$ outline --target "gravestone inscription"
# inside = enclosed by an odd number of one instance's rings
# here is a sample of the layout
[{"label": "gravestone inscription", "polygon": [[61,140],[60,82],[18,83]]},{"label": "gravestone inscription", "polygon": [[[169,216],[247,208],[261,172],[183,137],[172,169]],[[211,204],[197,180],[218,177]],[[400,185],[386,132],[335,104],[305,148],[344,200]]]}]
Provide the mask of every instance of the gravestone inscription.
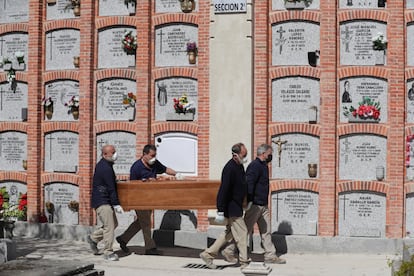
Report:
[{"label": "gravestone inscription", "polygon": [[187,24],[170,24],[169,25],[165,25],[156,28],[155,33],[155,66],[188,66],[190,65],[188,60],[186,48],[189,42],[198,42],[198,29],[196,26]]},{"label": "gravestone inscription", "polygon": [[361,121],[364,122],[378,122],[385,123],[387,122],[388,98],[388,84],[386,80],[372,77],[357,77],[353,78],[348,78],[340,80],[340,85],[339,98],[341,107],[340,112],[340,122],[354,122],[352,121],[359,118],[359,116],[354,116],[349,112],[345,111],[352,109],[358,110],[360,104],[367,98],[378,104],[380,108],[378,120],[371,116],[367,119]]},{"label": "gravestone inscription", "polygon": [[[180,5],[180,1],[172,0],[155,0],[155,12],[158,13],[178,13],[182,12]],[[197,12],[198,10],[198,0],[195,0],[195,5],[193,12]]]},{"label": "gravestone inscription", "polygon": [[75,69],[74,61],[74,57],[78,57],[80,52],[80,31],[76,29],[60,29],[58,30],[50,31],[46,33],[45,39],[46,55],[45,59],[46,63],[46,70],[73,69]]},{"label": "gravestone inscription", "polygon": [[154,210],[154,228],[162,230],[174,230],[195,231],[197,228],[197,210]]},{"label": "gravestone inscription", "polygon": [[273,193],[271,197],[272,199],[272,233],[276,231],[280,234],[311,235],[317,235],[318,211],[318,205],[319,195],[315,192],[299,190],[292,190],[290,191],[284,191]]},{"label": "gravestone inscription", "polygon": [[116,16],[129,15],[131,10],[135,13],[135,3],[131,1],[132,2],[128,2],[124,0],[99,0],[99,16]]},{"label": "gravestone inscription", "polygon": [[[287,8],[285,6],[286,1],[284,0],[272,0],[272,10],[279,10]],[[305,9],[319,9],[320,7],[320,0],[311,0],[308,6],[305,5]]]},{"label": "gravestone inscription", "polygon": [[370,134],[355,134],[351,135],[345,135],[339,138],[339,179],[344,180],[377,180],[377,172],[376,168],[380,166],[384,167],[384,171],[386,172],[387,165],[386,161],[387,149],[387,139],[381,136]]},{"label": "gravestone inscription", "polygon": [[407,194],[406,195],[406,206],[405,210],[406,214],[405,218],[406,222],[406,235],[413,239],[414,235],[414,193],[409,193]]},{"label": "gravestone inscription", "polygon": [[320,96],[320,89],[319,80],[301,77],[289,77],[272,80],[272,121],[277,122],[309,122],[309,109],[314,105],[318,111],[319,110]]},{"label": "gravestone inscription", "polygon": [[[2,58],[6,58],[13,63],[13,68],[21,70],[26,69],[25,66],[20,66],[17,62],[16,53],[21,53],[24,55],[23,60],[26,65],[28,61],[28,33],[15,32],[6,34],[0,36],[0,55]],[[5,70],[6,65],[2,63],[2,69]]]},{"label": "gravestone inscription", "polygon": [[46,14],[47,20],[48,20],[71,19],[76,18],[73,11],[71,3],[71,0],[57,0],[56,4],[46,6]]},{"label": "gravestone inscription", "polygon": [[68,106],[64,106],[74,97],[79,97],[79,84],[77,81],[69,80],[60,80],[52,82],[45,85],[46,97],[51,97],[53,102],[53,112],[52,116],[50,120],[55,121],[75,121],[74,117],[69,111]]},{"label": "gravestone inscription", "polygon": [[0,133],[0,170],[9,171],[23,171],[27,169],[27,134],[25,133],[14,131],[6,131]]},{"label": "gravestone inscription", "polygon": [[308,164],[319,164],[319,138],[305,134],[293,133],[295,134],[285,134],[272,137],[272,146],[274,153],[274,157],[272,163],[272,178],[302,179],[306,179],[310,177],[308,171]]},{"label": "gravestone inscription", "polygon": [[136,160],[136,138],[135,134],[126,132],[118,131],[112,131],[97,135],[97,163],[101,158],[102,146],[109,144],[114,145],[119,157],[118,158],[113,167],[116,174],[130,174],[130,168]]},{"label": "gravestone inscription", "polygon": [[173,78],[169,78],[155,81],[155,119],[158,121],[165,121],[169,113],[175,113],[174,104],[174,99],[178,99],[184,95],[186,95],[189,103],[195,111],[194,120],[196,120],[198,116],[197,114],[198,100],[198,84],[197,80],[192,79],[188,78],[182,78],[177,77]]},{"label": "gravestone inscription", "polygon": [[[47,202],[53,203],[54,209],[52,210],[48,210],[45,208],[49,223],[50,222],[59,223],[69,225],[75,225],[79,223],[79,190],[78,186],[72,184],[66,183],[59,183],[55,182],[44,186],[45,207]],[[78,208],[75,208],[77,204]]]},{"label": "gravestone inscription", "polygon": [[0,188],[2,187],[6,187],[6,191],[8,192],[9,196],[9,204],[12,205],[18,205],[19,201],[20,195],[23,194],[27,193],[27,185],[24,183],[13,181],[4,181],[0,182]]},{"label": "gravestone inscription", "polygon": [[362,0],[339,0],[339,7],[342,9],[367,9],[378,8],[382,8],[386,7],[386,0],[374,0],[370,1]]},{"label": "gravestone inscription", "polygon": [[413,9],[414,7],[414,1],[412,0],[408,0],[404,2],[406,3],[406,8],[409,9]]},{"label": "gravestone inscription", "polygon": [[97,87],[97,120],[134,120],[135,112],[135,108],[136,104],[134,99],[128,104],[123,104],[125,99],[128,103],[129,92],[136,96],[136,82],[131,80],[125,79],[106,79],[98,82]]},{"label": "gravestone inscription", "polygon": [[[136,58],[134,54],[128,54],[122,47],[122,43],[123,35],[127,32],[131,31],[133,36],[137,36],[135,28],[123,26],[124,27],[115,26],[113,27],[99,30],[98,35],[98,68],[110,68],[135,67],[135,60]],[[138,46],[139,48],[139,41]]]},{"label": "gravestone inscription", "polygon": [[0,2],[0,23],[9,23],[28,22],[29,20],[29,0],[3,0],[1,1]]},{"label": "gravestone inscription", "polygon": [[28,94],[28,90],[27,83],[18,82],[15,92],[11,91],[10,84],[8,83],[0,83],[0,121],[27,121]]},{"label": "gravestone inscription", "polygon": [[347,192],[339,194],[338,211],[338,220],[339,236],[356,237],[385,237],[386,200],[385,196],[382,194],[367,191],[361,192]]},{"label": "gravestone inscription", "polygon": [[316,51],[320,51],[320,28],[319,24],[313,22],[297,21],[287,21],[287,23],[272,24],[272,66],[283,65],[310,65],[309,55],[312,53],[316,56]]},{"label": "gravestone inscription", "polygon": [[79,134],[67,131],[55,131],[57,132],[52,132],[45,135],[45,156],[44,160],[45,164],[45,172],[59,172],[76,173],[78,169],[79,161]]},{"label": "gravestone inscription", "polygon": [[376,64],[375,53],[372,39],[381,33],[386,37],[386,24],[370,20],[357,20],[355,21],[350,21],[340,24],[340,65],[361,65],[372,66]]}]

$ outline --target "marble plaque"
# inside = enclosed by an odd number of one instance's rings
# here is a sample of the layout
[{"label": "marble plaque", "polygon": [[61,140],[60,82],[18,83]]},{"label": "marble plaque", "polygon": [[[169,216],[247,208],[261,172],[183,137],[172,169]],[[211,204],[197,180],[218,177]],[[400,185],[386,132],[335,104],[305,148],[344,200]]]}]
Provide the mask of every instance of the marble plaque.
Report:
[{"label": "marble plaque", "polygon": [[197,231],[197,210],[154,210],[154,229],[167,230],[176,230],[193,231]]},{"label": "marble plaque", "polygon": [[0,3],[0,23],[9,23],[28,22],[29,20],[29,0],[1,0]]},{"label": "marble plaque", "polygon": [[386,24],[369,20],[353,20],[355,21],[350,21],[340,24],[340,65],[361,65],[372,66],[376,64],[375,57],[375,52],[373,49],[373,44],[372,39],[381,33],[387,38]]},{"label": "marble plaque", "polygon": [[320,86],[319,81],[320,80],[302,77],[288,77],[284,78],[276,79],[272,81],[272,121],[277,122],[310,122],[309,109],[313,106],[315,106],[318,113],[320,100]]},{"label": "marble plaque", "polygon": [[[1,59],[6,58],[10,60],[13,64],[13,68],[20,71],[26,69],[26,66],[19,67],[17,61],[15,54],[16,52],[20,52],[24,53],[24,61],[26,65],[28,61],[28,33],[15,32],[6,34],[0,36],[0,53]],[[2,66],[3,72],[5,68],[3,64]]]},{"label": "marble plaque", "polygon": [[45,154],[44,163],[46,172],[59,172],[76,173],[78,169],[79,161],[79,136],[77,133],[66,131],[55,131],[57,132],[52,132],[45,135]]},{"label": "marble plaque", "polygon": [[411,47],[410,46],[414,44],[414,22],[409,22],[411,23],[407,24],[406,33],[406,47],[407,65],[410,66],[414,66],[414,49]]},{"label": "marble plaque", "polygon": [[[410,193],[406,195],[405,219],[406,225],[406,235],[412,238],[414,238],[414,193]],[[1,187],[1,183],[0,185]]]},{"label": "marble plaque", "polygon": [[407,0],[405,1],[406,5],[406,8],[411,9],[413,9],[414,7],[414,0]]},{"label": "marble plaque", "polygon": [[79,212],[75,209],[69,208],[68,204],[71,202],[77,202],[79,205],[79,190],[78,186],[72,184],[66,183],[52,183],[44,186],[44,193],[45,205],[46,207],[46,202],[51,202],[54,206],[54,212],[49,212],[46,208],[45,212],[47,216],[49,222],[58,223],[69,225],[74,225],[79,223]]},{"label": "marble plaque", "polygon": [[27,193],[27,185],[23,183],[14,181],[3,181],[1,182],[0,183],[0,188],[2,187],[6,187],[6,189],[9,195],[9,204],[12,205],[18,205],[19,201],[20,195],[23,194]]},{"label": "marble plaque", "polygon": [[[272,10],[279,10],[286,9],[285,6],[285,0],[272,0]],[[306,9],[319,9],[320,7],[320,0],[312,0],[309,6],[307,7],[304,8]]]},{"label": "marble plaque", "polygon": [[308,164],[313,163],[319,164],[319,138],[311,135],[297,133],[287,134],[272,136],[273,160],[271,164],[272,168],[272,178],[301,179],[306,179],[310,178],[308,171]]},{"label": "marble plaque", "polygon": [[272,24],[272,66],[283,65],[310,65],[308,57],[308,52],[320,51],[320,27],[317,23],[302,21],[287,21],[287,23]]},{"label": "marble plaque", "polygon": [[[45,120],[58,121],[75,121],[75,119],[71,113],[69,109],[65,104],[71,100],[73,96],[79,96],[79,84],[77,81],[67,80],[59,80],[46,84],[45,89],[46,93],[46,97],[51,97],[53,101],[53,113],[51,119],[47,119],[45,116]],[[82,110],[79,111],[82,112]]]},{"label": "marble plaque", "polygon": [[412,181],[414,180],[414,135],[410,135],[406,137],[406,176],[407,180]]},{"label": "marble plaque", "polygon": [[46,54],[45,58],[46,64],[46,70],[74,69],[76,68],[74,64],[73,59],[75,56],[79,56],[80,50],[80,31],[76,29],[58,29],[60,30],[51,31],[47,32],[45,38]]},{"label": "marble plaque", "polygon": [[[110,68],[131,67],[135,67],[135,58],[136,58],[134,54],[128,54],[123,50],[122,45],[123,34],[127,31],[132,31],[133,36],[136,36],[136,32],[135,28],[127,27],[114,27],[106,29],[99,30],[98,37],[98,68]],[[138,46],[140,48],[138,40]]]},{"label": "marble plaque", "polygon": [[111,131],[113,132],[108,132],[97,135],[97,163],[101,158],[101,154],[102,146],[109,144],[114,145],[118,155],[118,158],[113,167],[116,174],[129,174],[131,165],[136,161],[136,135],[132,133],[117,131]]},{"label": "marble plaque", "polygon": [[57,4],[47,4],[46,9],[46,16],[47,20],[51,20],[66,19],[77,18],[74,14],[73,10],[71,7],[71,0],[57,0]]},{"label": "marble plaque", "polygon": [[25,133],[13,131],[0,132],[0,170],[7,171],[22,171],[26,170],[25,163],[27,164],[27,134]]},{"label": "marble plaque", "polygon": [[180,78],[176,77],[174,78],[169,78],[155,81],[155,120],[160,121],[165,121],[167,118],[167,114],[171,113],[175,113],[174,104],[174,98],[178,99],[185,94],[186,94],[189,102],[195,110],[194,120],[197,120],[198,98],[198,84],[197,80],[192,79],[188,78]]},{"label": "marble plaque", "polygon": [[134,120],[135,110],[136,103],[134,106],[128,105],[123,105],[123,99],[127,97],[128,93],[132,93],[136,96],[136,82],[131,80],[125,79],[109,79],[98,82],[97,89],[97,120]]},{"label": "marble plaque", "polygon": [[406,103],[406,122],[409,123],[414,123],[414,79],[411,79],[407,81],[406,92],[407,90]]},{"label": "marble plaque", "polygon": [[348,192],[339,194],[338,211],[338,220],[339,236],[356,237],[362,237],[385,238],[386,207],[386,197],[382,194],[371,192],[363,192],[359,191],[357,192]]},{"label": "marble plaque", "polygon": [[[356,118],[351,115],[346,116],[344,108],[349,109],[352,107],[357,110],[364,98],[368,97],[370,99],[380,104],[380,109],[379,122],[383,123],[387,123],[388,105],[388,84],[386,80],[372,77],[357,77],[353,78],[340,79],[340,86],[338,98],[340,102],[340,122],[351,122]],[[374,120],[366,120],[366,122],[371,122]]]},{"label": "marble plaque", "polygon": [[187,24],[168,24],[156,28],[155,33],[155,66],[189,66],[188,56],[186,51],[187,43],[190,42],[196,42],[198,48],[198,29],[196,26]]},{"label": "marble plaque", "polygon": [[134,14],[135,12],[136,6],[135,8],[135,3],[129,2],[126,5],[125,0],[99,0],[99,16],[120,16]]},{"label": "marble plaque", "polygon": [[[155,12],[158,13],[180,13],[182,12],[180,2],[175,0],[155,0]],[[195,6],[193,10],[193,12],[197,12],[198,10],[198,2],[199,1],[195,0]]]},{"label": "marble plaque", "polygon": [[386,0],[377,0],[379,1],[373,0],[369,1],[365,0],[339,0],[339,7],[342,9],[368,9],[381,8],[385,8],[386,6]]},{"label": "marble plaque", "polygon": [[272,232],[278,232],[279,234],[310,235],[317,235],[318,212],[319,198],[318,193],[300,190],[293,190],[289,191],[284,191],[273,193],[271,197],[272,202],[271,207],[272,205],[272,224],[271,226]]},{"label": "marble plaque", "polygon": [[[13,92],[10,87],[10,83],[0,83],[0,121],[27,121],[28,94],[28,90],[27,83],[17,82],[16,90],[17,91]],[[26,116],[24,115],[25,111],[26,109]]]},{"label": "marble plaque", "polygon": [[339,142],[339,180],[377,180],[376,173],[376,166],[383,166],[386,173],[387,164],[386,160],[387,152],[387,139],[384,137],[371,134],[357,134],[353,135],[347,135],[340,137]]}]

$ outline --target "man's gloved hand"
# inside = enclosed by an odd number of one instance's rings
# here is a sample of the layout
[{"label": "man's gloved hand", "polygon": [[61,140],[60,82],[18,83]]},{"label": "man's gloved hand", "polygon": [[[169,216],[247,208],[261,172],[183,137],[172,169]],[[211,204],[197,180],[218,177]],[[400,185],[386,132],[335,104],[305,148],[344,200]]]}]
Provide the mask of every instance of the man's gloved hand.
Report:
[{"label": "man's gloved hand", "polygon": [[116,213],[123,214],[124,212],[123,208],[119,205],[117,205],[113,206],[113,207]]},{"label": "man's gloved hand", "polygon": [[176,173],[175,178],[178,180],[183,180],[184,178],[184,176],[180,173]]},{"label": "man's gloved hand", "polygon": [[219,224],[223,224],[225,220],[224,213],[225,212],[217,212],[217,214],[215,218],[215,222]]},{"label": "man's gloved hand", "polygon": [[252,201],[249,201],[247,204],[246,208],[243,210],[247,211],[252,207],[253,203]]}]

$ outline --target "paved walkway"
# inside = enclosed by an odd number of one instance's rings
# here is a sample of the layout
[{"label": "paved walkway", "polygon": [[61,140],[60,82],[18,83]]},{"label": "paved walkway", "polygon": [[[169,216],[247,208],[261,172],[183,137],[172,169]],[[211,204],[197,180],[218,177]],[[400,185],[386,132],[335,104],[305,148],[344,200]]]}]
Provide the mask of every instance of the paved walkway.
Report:
[{"label": "paved walkway", "polygon": [[[94,263],[96,268],[104,270],[106,276],[138,275],[142,276],[149,275],[153,276],[164,275],[172,276],[223,275],[242,275],[240,268],[228,264],[220,256],[215,262],[219,267],[215,270],[206,269],[198,255],[202,250],[185,248],[160,248],[163,256],[149,256],[143,255],[144,249],[140,246],[130,246],[132,253],[128,255],[122,254],[117,243],[113,244],[121,258],[116,262],[105,261],[102,257],[92,255],[86,242],[72,241],[48,240],[33,238],[16,237],[18,259],[24,259],[33,262],[39,260],[52,262],[58,260],[74,261],[81,263]],[[324,275],[347,276],[351,275],[360,276],[391,276],[391,270],[387,264],[388,261],[396,256],[384,255],[338,254],[287,254],[283,256],[288,262],[284,265],[270,265],[273,270],[270,275],[279,276],[319,276]],[[253,261],[262,262],[262,255],[251,254]],[[29,271],[24,275],[31,275]],[[0,275],[4,275],[0,270]]]}]

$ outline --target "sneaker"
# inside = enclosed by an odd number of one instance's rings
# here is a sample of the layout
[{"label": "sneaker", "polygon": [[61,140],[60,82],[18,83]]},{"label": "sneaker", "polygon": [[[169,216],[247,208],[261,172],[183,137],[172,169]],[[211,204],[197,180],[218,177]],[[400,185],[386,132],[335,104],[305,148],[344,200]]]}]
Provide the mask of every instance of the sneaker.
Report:
[{"label": "sneaker", "polygon": [[89,234],[88,236],[87,234],[87,242],[89,243],[90,247],[94,254],[95,255],[99,255],[99,251],[97,247],[97,243],[94,241],[92,239]]},{"label": "sneaker", "polygon": [[116,241],[119,243],[120,247],[124,253],[129,253],[129,249],[126,244],[121,238],[122,237],[118,237],[117,236]]},{"label": "sneaker", "polygon": [[232,254],[228,252],[227,252],[224,248],[221,252],[222,255],[226,261],[230,263],[235,264],[238,262],[238,259]]},{"label": "sneaker", "polygon": [[145,250],[145,255],[161,255],[161,252],[156,248],[153,248]]},{"label": "sneaker", "polygon": [[104,255],[104,259],[110,261],[118,261],[119,259],[118,255],[115,253],[110,253],[112,254]]},{"label": "sneaker", "polygon": [[204,252],[201,252],[199,256],[200,256],[201,259],[205,262],[206,266],[210,269],[215,269],[218,267],[214,264],[213,263],[213,259],[210,254],[206,253],[208,252],[202,251]]},{"label": "sneaker", "polygon": [[286,260],[278,257],[276,256],[271,256],[273,257],[265,258],[264,263],[279,264],[286,264]]},{"label": "sneaker", "polygon": [[248,266],[249,266],[249,263],[241,263],[240,266],[241,271],[242,270]]}]

